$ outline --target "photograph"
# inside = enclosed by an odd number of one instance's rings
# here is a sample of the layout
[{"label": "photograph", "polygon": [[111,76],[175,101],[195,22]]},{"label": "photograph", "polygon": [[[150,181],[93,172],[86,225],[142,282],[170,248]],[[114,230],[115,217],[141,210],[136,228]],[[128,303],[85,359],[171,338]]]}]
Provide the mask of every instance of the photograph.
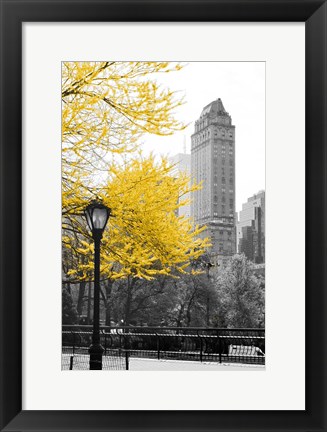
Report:
[{"label": "photograph", "polygon": [[62,138],[62,370],[199,371],[265,371],[265,82],[265,62],[63,61],[61,66]]}]

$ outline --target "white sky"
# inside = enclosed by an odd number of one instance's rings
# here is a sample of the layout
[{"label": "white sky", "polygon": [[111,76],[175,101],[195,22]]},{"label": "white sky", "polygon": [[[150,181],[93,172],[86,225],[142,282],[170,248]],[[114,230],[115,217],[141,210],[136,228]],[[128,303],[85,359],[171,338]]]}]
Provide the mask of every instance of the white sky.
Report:
[{"label": "white sky", "polygon": [[217,98],[221,98],[225,109],[232,116],[232,123],[235,127],[236,167],[236,211],[240,211],[242,204],[252,195],[265,188],[265,62],[190,62],[180,71],[163,74],[157,74],[157,82],[174,90],[179,90],[185,97],[186,102],[176,113],[176,117],[189,125],[185,130],[168,137],[163,137],[148,135],[143,139],[143,148],[145,152],[172,156],[178,153],[184,153],[184,141],[185,139],[187,153],[190,153],[190,137],[194,130],[194,121],[199,118],[202,108]]}]

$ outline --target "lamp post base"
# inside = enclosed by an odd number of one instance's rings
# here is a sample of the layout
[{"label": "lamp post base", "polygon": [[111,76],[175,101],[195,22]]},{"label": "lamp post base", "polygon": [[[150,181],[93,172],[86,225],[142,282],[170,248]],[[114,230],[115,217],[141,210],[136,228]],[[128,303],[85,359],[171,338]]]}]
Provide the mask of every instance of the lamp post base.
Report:
[{"label": "lamp post base", "polygon": [[104,349],[101,344],[92,344],[89,349],[90,359],[90,370],[102,370],[102,357],[104,350]]}]

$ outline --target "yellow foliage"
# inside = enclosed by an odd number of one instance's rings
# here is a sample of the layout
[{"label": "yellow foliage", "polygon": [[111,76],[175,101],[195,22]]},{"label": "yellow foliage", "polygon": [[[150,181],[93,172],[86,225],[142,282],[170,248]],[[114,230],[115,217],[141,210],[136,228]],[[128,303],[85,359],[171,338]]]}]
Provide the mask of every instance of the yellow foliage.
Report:
[{"label": "yellow foliage", "polygon": [[74,168],[78,167],[83,170],[83,177],[89,175],[89,181],[94,174],[94,169],[106,169],[106,156],[110,153],[121,153],[135,150],[139,139],[145,133],[151,133],[161,135],[169,135],[178,130],[182,130],[185,126],[174,119],[174,111],[184,102],[176,98],[174,93],[167,89],[161,89],[150,76],[162,72],[168,72],[181,69],[181,64],[173,66],[166,62],[63,62],[62,67],[62,146],[63,176],[67,179],[75,178]]},{"label": "yellow foliage", "polygon": [[[208,240],[203,240],[197,237],[201,231],[197,226],[194,230],[191,219],[177,216],[178,202],[180,197],[191,191],[198,190],[198,186],[189,184],[189,179],[184,175],[177,177],[172,177],[171,170],[167,160],[163,159],[156,163],[154,157],[138,158],[132,160],[124,166],[111,166],[108,175],[108,182],[98,194],[103,203],[111,209],[111,216],[102,240],[102,273],[112,278],[126,277],[130,275],[140,278],[151,279],[157,274],[170,274],[172,270],[185,273],[189,267],[190,261],[199,257],[209,245]],[[89,263],[78,267],[84,278],[91,274],[93,266],[93,256],[92,239],[88,244],[83,240],[80,245],[74,240],[76,252],[88,256]],[[78,220],[77,232],[81,227],[82,220]]]},{"label": "yellow foliage", "polygon": [[[98,197],[113,211],[102,241],[101,272],[103,276],[115,279],[131,276],[139,278],[151,279],[158,274],[171,274],[173,270],[182,273],[188,272],[190,261],[200,256],[209,245],[208,240],[202,240],[197,237],[201,230],[193,227],[192,220],[177,216],[177,209],[186,203],[185,197],[188,192],[195,190],[200,186],[190,185],[190,179],[183,173],[178,178],[171,176],[171,168],[165,157],[156,163],[153,156],[146,158],[136,151],[140,139],[144,133],[168,135],[184,128],[174,117],[174,111],[184,102],[168,89],[162,89],[153,78],[156,73],[178,71],[182,66],[163,62],[64,62],[62,68],[62,203],[63,225],[63,254],[68,264],[64,271],[68,276],[80,279],[92,278],[93,272],[93,258],[94,246],[83,215],[84,208],[92,198]],[[129,152],[129,160],[115,164],[112,154],[125,154]]]}]

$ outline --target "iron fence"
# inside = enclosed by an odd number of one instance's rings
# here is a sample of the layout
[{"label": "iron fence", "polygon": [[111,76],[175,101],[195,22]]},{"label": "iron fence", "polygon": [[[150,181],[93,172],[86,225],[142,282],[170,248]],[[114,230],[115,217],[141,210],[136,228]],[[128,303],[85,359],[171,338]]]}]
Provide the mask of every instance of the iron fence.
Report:
[{"label": "iron fence", "polygon": [[[104,348],[104,362],[109,358],[120,358],[121,363],[125,362],[125,369],[128,368],[128,357],[138,357],[159,359],[190,360],[225,363],[265,364],[265,329],[236,329],[168,327],[101,327],[100,333],[101,343]],[[73,356],[86,355],[91,342],[92,332],[92,326],[63,326],[62,337],[62,345],[63,353],[69,353]]]},{"label": "iron fence", "polygon": [[[62,351],[62,370],[90,370],[90,357],[88,352],[75,354],[68,352]],[[122,353],[116,350],[112,350],[102,357],[102,370],[129,370],[129,361],[128,352]]]},{"label": "iron fence", "polygon": [[[62,370],[88,370],[90,358],[88,350],[92,342],[92,330],[90,327],[84,328],[79,327],[66,329],[67,326],[63,326],[62,335]],[[129,352],[122,347],[109,347],[106,343],[102,361],[102,370],[129,370]],[[103,343],[103,331],[101,331],[101,343]]]}]

